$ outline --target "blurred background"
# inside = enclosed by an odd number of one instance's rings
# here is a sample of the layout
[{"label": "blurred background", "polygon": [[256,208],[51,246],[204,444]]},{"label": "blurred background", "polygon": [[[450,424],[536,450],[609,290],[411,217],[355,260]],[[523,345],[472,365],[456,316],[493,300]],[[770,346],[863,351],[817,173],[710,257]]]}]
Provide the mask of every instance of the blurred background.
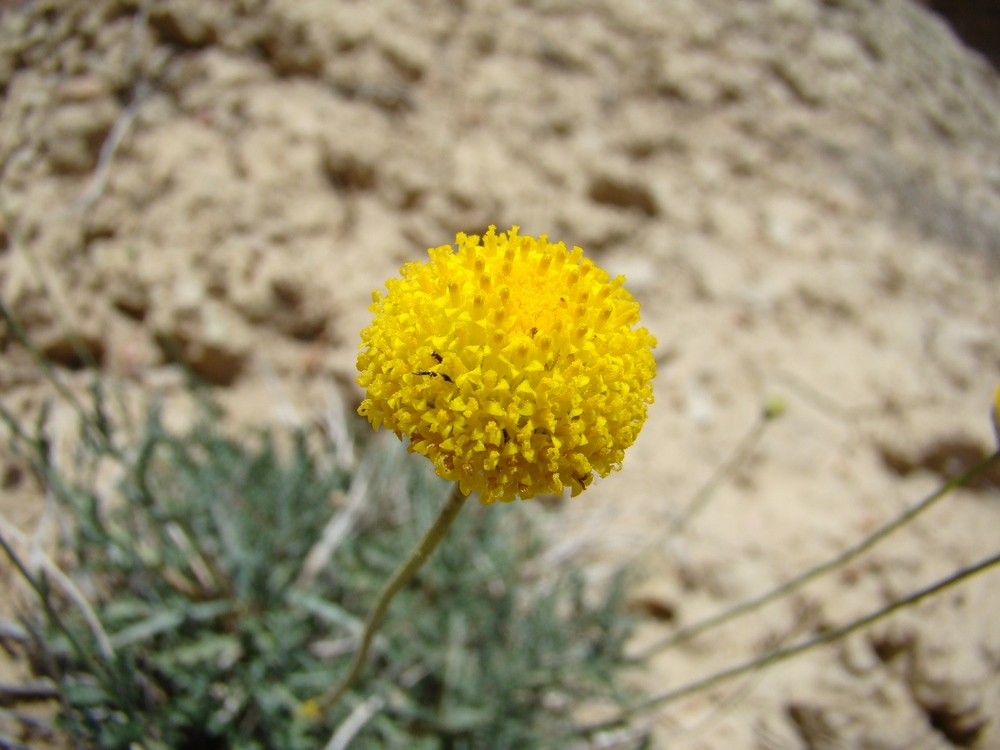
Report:
[{"label": "blurred background", "polygon": [[[233,433],[260,424],[304,425],[358,405],[354,361],[372,290],[431,248],[494,224],[576,245],[613,274],[624,273],[658,345],[657,401],[622,470],[546,516],[553,557],[572,556],[594,580],[641,549],[646,575],[630,602],[643,619],[634,648],[774,585],[852,544],[953,473],[995,450],[988,408],[1000,373],[1000,100],[998,3],[894,0],[472,0],[426,1],[272,0],[10,0],[0,5],[0,297],[70,384],[92,360],[138,403],[166,399],[168,420],[185,425],[186,370],[212,385]],[[653,721],[657,748],[1000,747],[1000,580],[994,572],[836,647],[669,707]],[[707,674],[790,638],[846,622],[994,550],[1000,521],[999,484],[995,476],[955,496],[858,565],[731,630],[651,658],[634,680],[654,692]],[[0,326],[0,398],[15,413],[32,414],[49,391],[35,362]],[[735,449],[774,394],[789,406],[680,535],[669,533],[695,493]],[[22,463],[2,453],[0,511],[24,529],[35,529],[44,506]],[[516,507],[469,508],[474,513],[516,513]]]}]

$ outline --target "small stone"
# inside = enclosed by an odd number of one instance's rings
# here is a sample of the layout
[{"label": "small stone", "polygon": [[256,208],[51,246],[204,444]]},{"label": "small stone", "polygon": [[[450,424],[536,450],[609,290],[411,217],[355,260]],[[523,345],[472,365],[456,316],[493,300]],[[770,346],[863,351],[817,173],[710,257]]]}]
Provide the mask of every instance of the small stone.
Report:
[{"label": "small stone", "polygon": [[110,92],[106,83],[100,77],[89,75],[67,78],[59,83],[56,90],[57,97],[64,102],[86,102],[108,96]]},{"label": "small stone", "polygon": [[91,101],[70,103],[58,108],[46,121],[44,136],[49,163],[56,172],[69,173],[79,173],[91,170],[96,165],[100,148],[120,113],[120,107],[110,98],[100,98]]},{"label": "small stone", "polygon": [[110,348],[106,355],[105,367],[111,372],[122,377],[139,378],[159,364],[162,358],[161,352],[140,326],[136,326],[132,330],[128,326],[118,325],[116,330],[109,338]]},{"label": "small stone", "polygon": [[374,188],[378,184],[379,168],[386,155],[386,144],[391,141],[384,119],[374,108],[366,106],[340,106],[332,113],[330,126],[321,136],[321,166],[331,186],[339,192],[345,193],[366,191]]},{"label": "small stone", "polygon": [[140,272],[136,261],[134,248],[124,245],[95,241],[90,244],[90,258],[96,276],[102,280],[106,296],[117,310],[132,319],[138,321],[144,319],[148,311],[150,303],[149,287],[147,281]]},{"label": "small stone", "polygon": [[99,366],[103,359],[105,347],[103,338],[94,326],[89,325],[83,330],[75,330],[60,325],[43,332],[33,334],[34,342],[40,351],[53,363],[71,369],[82,369],[86,367]]},{"label": "small stone", "polygon": [[206,299],[206,290],[204,285],[199,279],[191,277],[185,277],[178,280],[175,286],[172,300],[175,311],[182,314],[196,312],[201,308]]},{"label": "small stone", "polygon": [[431,66],[436,51],[433,45],[428,42],[420,34],[405,34],[400,31],[387,28],[380,31],[378,40],[388,58],[404,77],[410,81],[420,80],[427,68]]},{"label": "small stone", "polygon": [[805,745],[812,750],[832,750],[841,745],[841,738],[828,711],[821,707],[802,703],[791,703],[786,710],[789,718]]},{"label": "small stone", "polygon": [[325,296],[306,269],[289,267],[287,259],[275,255],[262,261],[249,283],[234,286],[231,295],[234,306],[251,322],[268,325],[283,334],[302,341],[314,341],[325,332],[330,315]]},{"label": "small stone", "polygon": [[592,181],[589,190],[589,198],[597,203],[621,209],[636,211],[648,217],[655,217],[658,213],[658,207],[652,194],[644,183],[631,180],[621,179],[607,175],[601,175]]},{"label": "small stone", "polygon": [[198,0],[171,0],[167,2],[156,3],[149,10],[149,24],[164,41],[188,47],[202,47],[212,42],[216,35],[216,27],[219,20],[220,10],[212,7],[217,4],[202,2]]},{"label": "small stone", "polygon": [[242,373],[250,352],[250,337],[239,317],[228,308],[215,300],[208,299],[197,309],[186,309],[183,315],[179,310],[160,315],[156,331],[156,341],[169,360],[178,360],[207,382],[218,385],[231,385]]},{"label": "small stone", "polygon": [[282,333],[303,341],[314,341],[324,332],[327,322],[326,311],[318,305],[315,295],[310,294],[305,281],[290,274],[276,277],[271,280],[271,296],[274,301],[272,323]]},{"label": "small stone", "polygon": [[727,85],[718,79],[720,67],[716,58],[703,54],[690,54],[665,56],[655,77],[655,86],[657,90],[671,97],[694,104],[713,104],[725,98]]},{"label": "small stone", "polygon": [[846,637],[840,644],[840,660],[844,667],[853,675],[864,675],[870,673],[881,665],[881,661],[873,648],[869,639],[861,635]]},{"label": "small stone", "polygon": [[273,69],[281,76],[296,75],[315,76],[321,73],[324,67],[325,51],[324,46],[317,37],[317,30],[306,22],[298,19],[294,20],[282,15],[275,15],[270,20],[268,27],[268,34],[261,43],[267,59]]},{"label": "small stone", "polygon": [[813,37],[810,44],[812,50],[818,60],[826,66],[835,67],[846,67],[862,60],[863,56],[860,48],[855,38],[845,33],[826,30],[818,30]]},{"label": "small stone", "polygon": [[792,95],[808,106],[817,106],[822,104],[827,97],[822,76],[817,75],[815,70],[811,67],[802,65],[799,60],[777,60],[773,67],[774,73],[786,86]]},{"label": "small stone", "polygon": [[112,302],[116,309],[135,320],[141,320],[145,318],[149,307],[149,293],[144,283],[127,284],[123,283],[117,285],[111,296]]}]

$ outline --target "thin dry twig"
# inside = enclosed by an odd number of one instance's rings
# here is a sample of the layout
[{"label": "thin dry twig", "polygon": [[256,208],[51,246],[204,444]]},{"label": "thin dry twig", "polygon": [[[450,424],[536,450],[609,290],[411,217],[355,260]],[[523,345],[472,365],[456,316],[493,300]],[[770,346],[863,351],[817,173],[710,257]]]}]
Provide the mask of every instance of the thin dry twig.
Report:
[{"label": "thin dry twig", "polygon": [[[108,637],[96,615],[84,596],[68,576],[46,555],[41,550],[36,548],[31,556],[32,561],[52,579],[56,581],[70,600],[76,605],[83,615],[100,649],[102,655],[107,661],[111,661],[115,658],[114,650]],[[21,546],[31,548],[30,540],[23,532],[0,515],[0,532],[12,539]]]},{"label": "thin dry twig", "polygon": [[[389,701],[378,696],[373,695],[357,706],[347,718],[338,727],[326,746],[323,750],[345,750],[363,727],[387,705]],[[397,679],[398,687],[390,687],[390,699],[395,702],[403,698],[405,690],[409,690],[426,677],[430,673],[430,669],[423,663],[417,663],[405,670]]]},{"label": "thin dry twig", "polygon": [[213,594],[219,590],[219,585],[201,554],[195,547],[179,524],[172,521],[166,524],[165,533],[187,559],[189,567],[200,585],[203,592],[207,594]]},{"label": "thin dry twig", "polygon": [[97,165],[87,188],[71,209],[79,215],[89,212],[102,196],[106,188],[114,156],[130,130],[149,92],[149,86],[144,82],[137,87],[136,96],[115,122],[100,148]]},{"label": "thin dry twig", "polygon": [[347,423],[343,400],[342,396],[336,388],[328,383],[324,383],[323,393],[326,407],[321,416],[321,420],[328,439],[334,450],[335,459],[338,465],[348,470],[353,468],[356,462],[355,448]]},{"label": "thin dry twig", "polygon": [[1000,460],[1000,450],[976,466],[946,482],[940,488],[881,527],[860,542],[829,560],[774,588],[755,598],[751,599],[685,628],[654,643],[642,651],[637,657],[644,659],[660,651],[691,639],[703,633],[784,596],[827,573],[839,569],[927,510],[957,487],[967,483],[987,471]]},{"label": "thin dry twig", "polygon": [[375,462],[367,461],[354,476],[347,497],[343,510],[328,522],[319,540],[309,552],[294,585],[298,588],[306,588],[314,582],[317,575],[329,562],[342,542],[354,527],[369,497],[369,489],[375,470]]},{"label": "thin dry twig", "polygon": [[345,750],[365,725],[385,707],[386,701],[381,696],[373,695],[363,702],[359,704],[339,726],[325,747],[325,750]]},{"label": "thin dry twig", "polygon": [[59,692],[57,686],[48,680],[42,680],[33,682],[20,684],[12,684],[0,683],[0,706],[7,706],[27,702],[39,702],[59,698]]},{"label": "thin dry twig", "polygon": [[934,583],[865,616],[839,627],[826,630],[815,636],[788,647],[776,649],[761,657],[756,658],[680,687],[661,693],[623,711],[617,717],[581,727],[580,732],[588,734],[624,724],[634,716],[710,688],[739,676],[751,673],[789,659],[817,647],[840,639],[894,613],[899,610],[916,604],[920,601],[1000,564],[1000,552],[962,569]]},{"label": "thin dry twig", "polygon": [[[135,82],[132,91],[131,101],[115,122],[101,146],[97,163],[89,184],[73,207],[73,211],[79,215],[89,212],[104,194],[114,157],[131,128],[141,108],[152,91],[152,84],[144,78]],[[134,70],[138,67],[141,54],[140,38],[148,25],[150,2],[143,0],[133,20],[132,38],[127,50],[127,67]],[[169,57],[169,52],[166,57],[159,61],[161,67]]]}]

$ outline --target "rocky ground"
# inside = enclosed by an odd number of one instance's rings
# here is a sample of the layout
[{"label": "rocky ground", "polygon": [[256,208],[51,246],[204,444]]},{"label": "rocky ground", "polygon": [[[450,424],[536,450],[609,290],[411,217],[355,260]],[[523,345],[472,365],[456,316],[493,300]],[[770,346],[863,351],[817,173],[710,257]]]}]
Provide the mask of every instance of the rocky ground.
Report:
[{"label": "rocky ground", "polygon": [[[610,565],[643,550],[648,576],[633,601],[647,615],[635,649],[778,583],[850,545],[938,485],[941,476],[995,450],[988,407],[1000,373],[1000,77],[984,58],[965,48],[942,20],[906,0],[494,0],[331,2],[327,0],[36,0],[5,4],[0,20],[0,238],[0,296],[71,382],[88,359],[144,397],[178,393],[184,384],[177,358],[217,388],[232,425],[314,419],[338,395],[355,404],[354,358],[371,291],[424,250],[494,224],[579,245],[609,271],[626,274],[658,346],[657,402],[623,469],[549,516],[555,554],[575,555],[598,579]],[[1000,748],[1000,573],[993,571],[833,647],[671,705],[653,718],[656,748]],[[740,623],[650,659],[636,679],[654,692],[685,683],[796,637],[846,622],[996,551],[1000,495],[996,477],[952,497],[848,569]],[[678,535],[669,531],[696,491],[729,456],[772,395],[783,396],[789,411],[768,425],[750,456]],[[24,415],[40,402],[42,374],[0,328],[0,398]],[[33,534],[44,515],[21,466],[2,455],[4,517]],[[516,505],[472,512],[519,512]]]}]

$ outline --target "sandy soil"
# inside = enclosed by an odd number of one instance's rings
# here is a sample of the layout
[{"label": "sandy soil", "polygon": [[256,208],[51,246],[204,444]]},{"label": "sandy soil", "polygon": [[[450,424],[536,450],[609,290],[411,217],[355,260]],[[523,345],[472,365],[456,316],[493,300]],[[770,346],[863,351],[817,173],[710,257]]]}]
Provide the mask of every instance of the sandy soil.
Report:
[{"label": "sandy soil", "polygon": [[[616,562],[643,552],[649,576],[634,600],[650,616],[637,635],[636,648],[766,589],[842,550],[937,486],[941,476],[995,449],[988,404],[1000,374],[1000,77],[935,17],[905,0],[589,0],[340,1],[318,0],[38,0],[6,5],[0,20],[1,296],[71,380],[81,363],[74,333],[106,372],[146,395],[180,390],[174,355],[216,386],[234,424],[314,418],[337,392],[355,403],[354,358],[371,291],[426,249],[493,223],[578,244],[609,271],[625,273],[658,345],[657,402],[623,469],[549,516],[555,554],[573,554],[598,579]],[[833,647],[669,706],[655,718],[656,748],[1000,748],[1000,573],[993,571]],[[658,692],[744,660],[770,646],[849,621],[996,550],[1000,494],[996,482],[961,491],[851,567],[734,626],[652,658],[637,679]],[[724,463],[772,395],[784,397],[789,411],[769,424],[748,459],[679,534],[668,533],[699,487]],[[0,330],[0,396],[25,413],[38,401],[41,375]],[[14,461],[2,456],[4,516],[31,532],[40,508]]]}]

